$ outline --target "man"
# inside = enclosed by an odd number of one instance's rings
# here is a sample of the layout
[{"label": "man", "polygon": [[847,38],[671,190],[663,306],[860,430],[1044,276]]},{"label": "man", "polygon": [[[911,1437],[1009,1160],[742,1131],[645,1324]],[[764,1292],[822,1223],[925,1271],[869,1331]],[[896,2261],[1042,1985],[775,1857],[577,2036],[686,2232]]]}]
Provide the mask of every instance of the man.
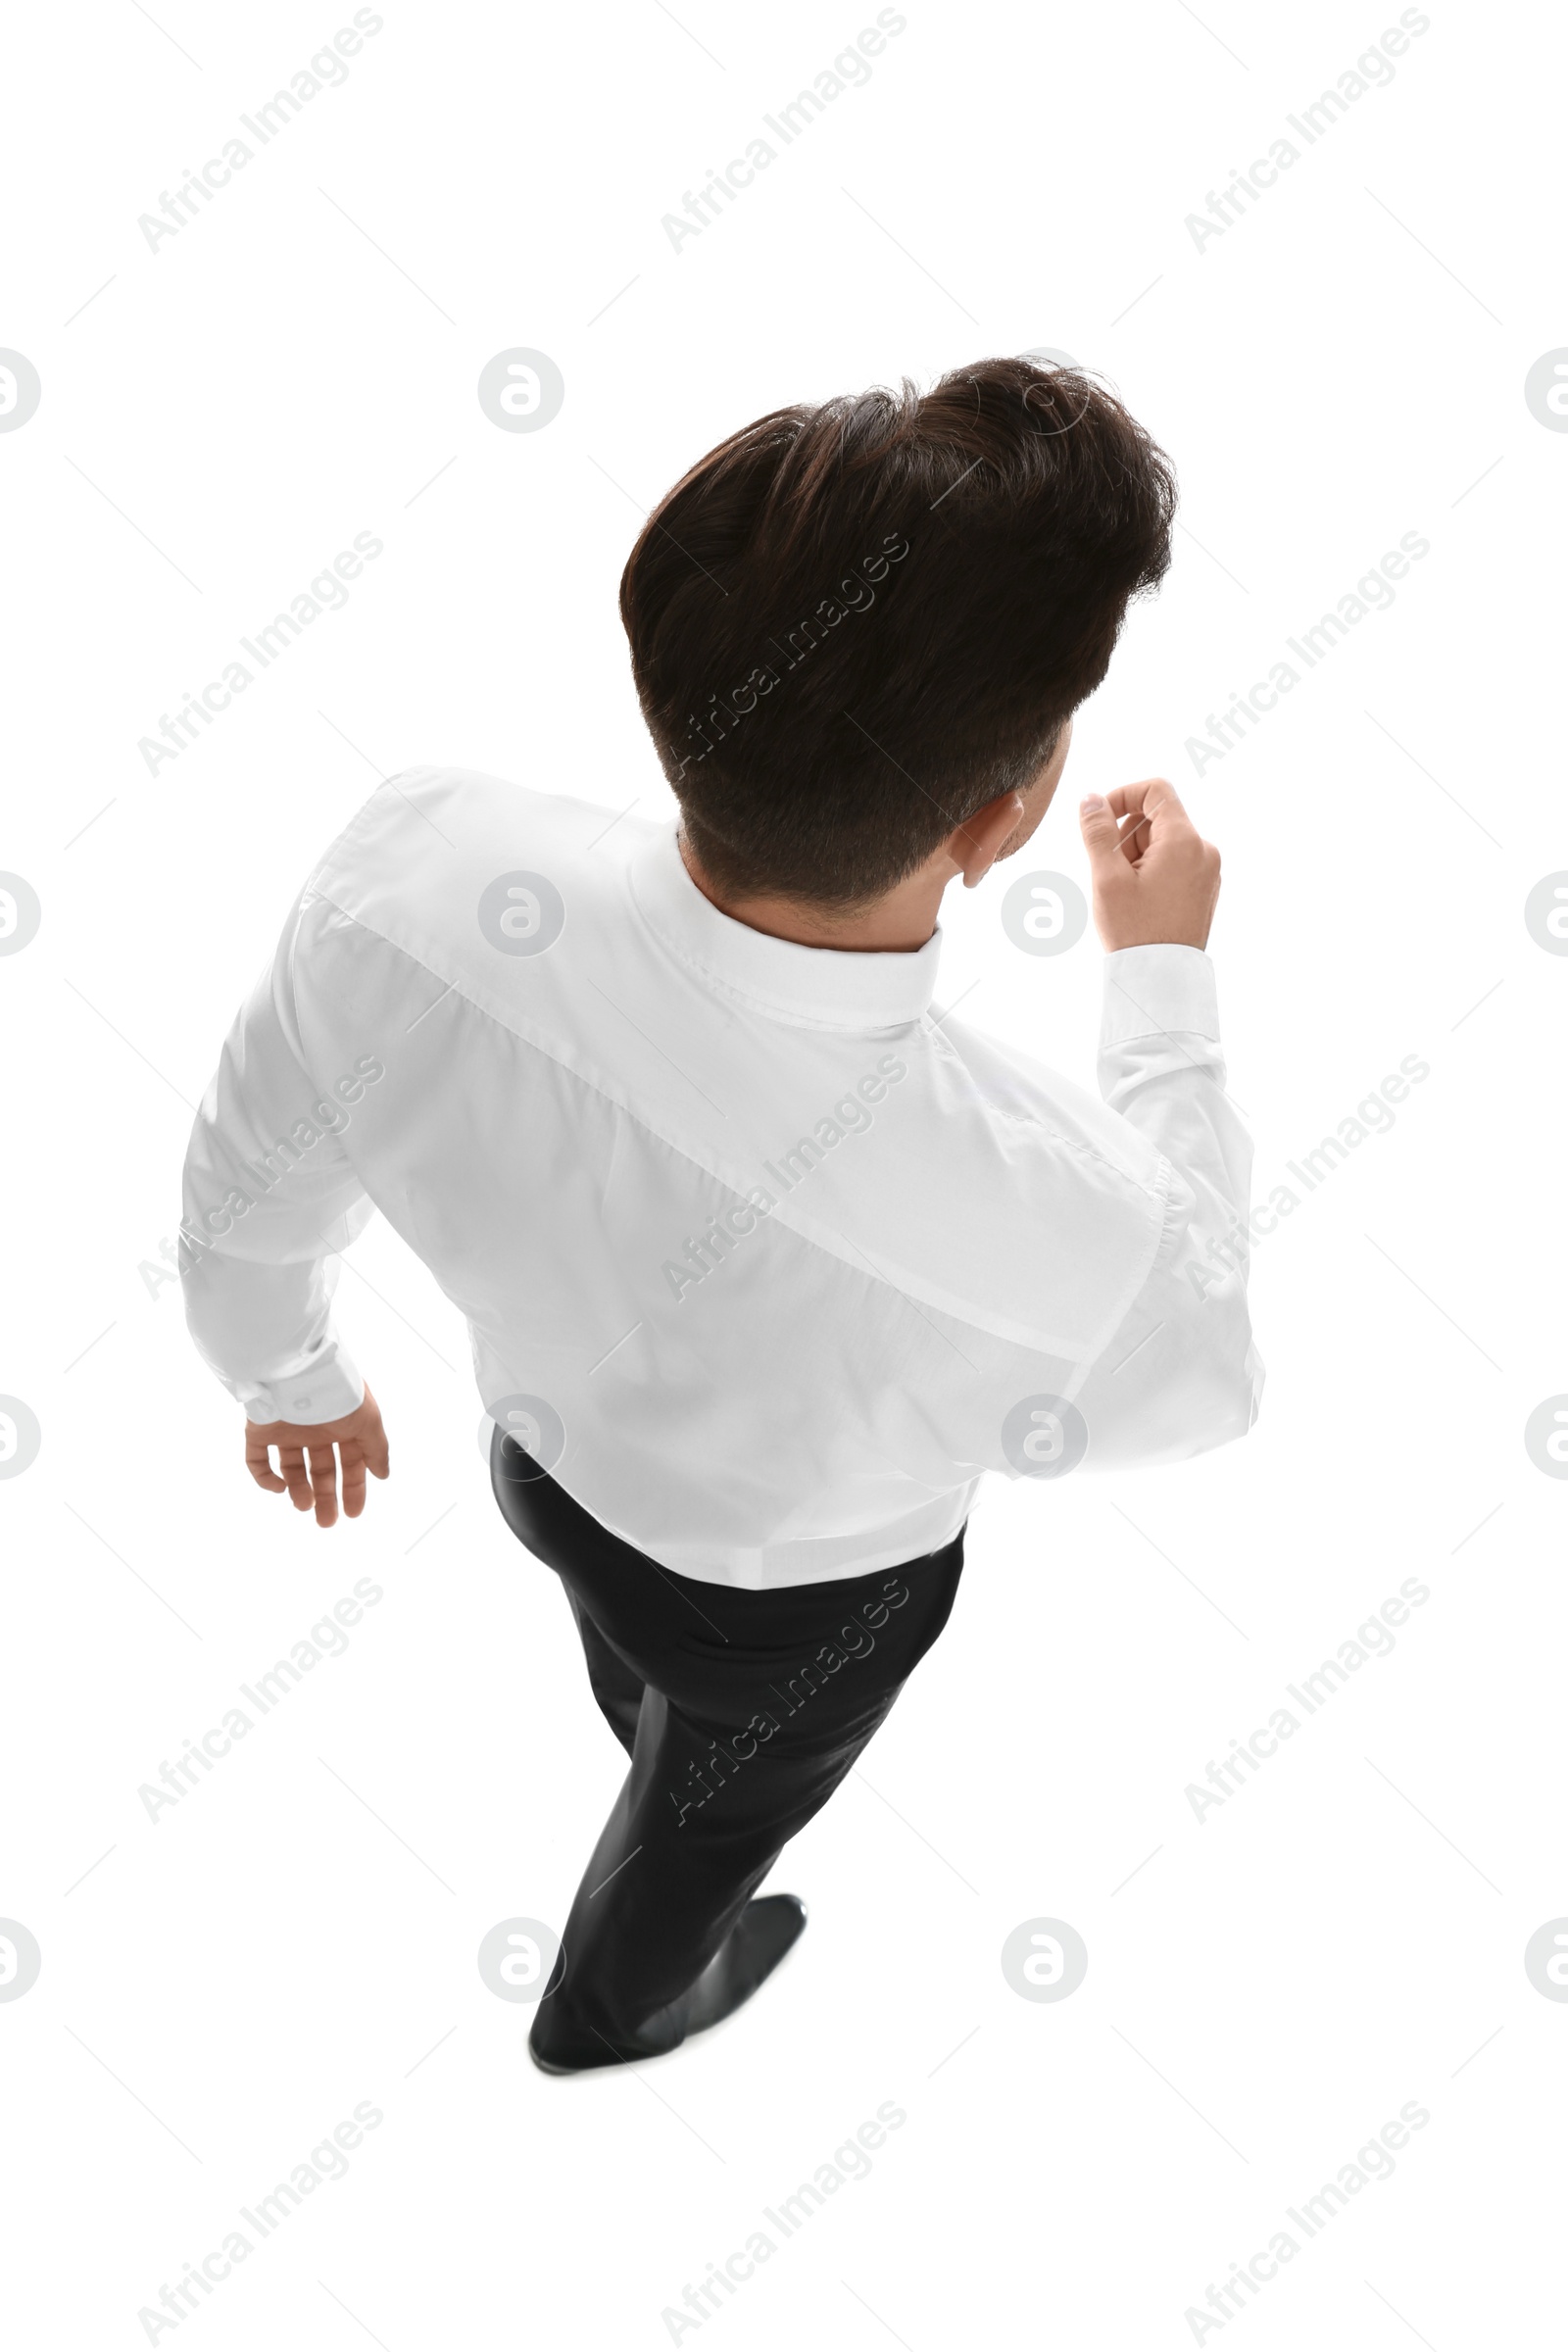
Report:
[{"label": "man", "polygon": [[1106,961],[1100,1102],[932,1004],[947,885],[974,888],[1035,834],[1062,775],[1075,709],[1103,678],[1128,601],[1166,570],[1175,486],[1165,458],[1115,400],[1079,373],[993,359],[937,384],[780,411],[737,433],[688,472],[655,512],[627,563],[620,601],[641,706],[680,808],[679,825],[457,771],[418,769],[384,784],[325,855],[229,1039],[189,1148],[182,1256],[192,1334],[248,1417],[247,1459],[256,1483],[333,1523],[339,1463],[350,1516],[389,1464],[379,1412],[330,1319],[335,1257],[379,1206],[468,1318],[502,1512],[566,1588],[597,1697],[632,1767],[580,1886],[529,2046],[551,2072],[657,2055],[731,2012],[769,1973],[805,1924],[794,1896],[752,1898],[784,1844],[838,1786],[949,1616],[980,1473],[1040,1477],[1182,1458],[1247,1431],[1259,1383],[1235,1235],[1246,1216],[1250,1147],[1226,1097],[1206,944],[1220,867],[1164,781],[1127,784],[1080,812]]}]

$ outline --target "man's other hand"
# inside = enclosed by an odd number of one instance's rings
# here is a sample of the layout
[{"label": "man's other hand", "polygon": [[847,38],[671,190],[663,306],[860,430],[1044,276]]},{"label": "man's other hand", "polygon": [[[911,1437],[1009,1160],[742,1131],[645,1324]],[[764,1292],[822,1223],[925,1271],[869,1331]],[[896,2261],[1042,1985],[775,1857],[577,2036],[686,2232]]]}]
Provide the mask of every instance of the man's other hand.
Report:
[{"label": "man's other hand", "polygon": [[1092,867],[1095,921],[1106,952],[1146,944],[1181,944],[1204,950],[1220,887],[1220,853],[1199,835],[1174,789],[1162,778],[1116,788],[1106,799],[1092,795],[1081,804],[1081,830]]},{"label": "man's other hand", "polygon": [[[245,1447],[247,1467],[256,1483],[270,1493],[287,1493],[299,1511],[314,1509],[318,1526],[329,1527],[337,1518],[337,1453],[341,1452],[343,1508],[349,1517],[358,1517],[365,1507],[367,1468],[383,1481],[389,1474],[388,1446],[378,1407],[368,1385],[361,1404],[352,1414],[319,1425],[304,1425],[281,1421],[266,1424],[246,1423]],[[281,1476],[271,1468],[270,1450],[276,1448]]]}]

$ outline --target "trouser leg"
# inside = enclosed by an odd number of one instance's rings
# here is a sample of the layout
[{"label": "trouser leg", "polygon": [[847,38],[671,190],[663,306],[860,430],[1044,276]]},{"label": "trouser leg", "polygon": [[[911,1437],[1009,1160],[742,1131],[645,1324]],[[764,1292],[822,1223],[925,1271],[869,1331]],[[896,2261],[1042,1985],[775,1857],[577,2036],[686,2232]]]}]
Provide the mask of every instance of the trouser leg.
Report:
[{"label": "trouser leg", "polygon": [[685,2031],[672,2009],[711,1958],[789,1838],[826,1802],[885,1717],[910,1670],[944,1629],[962,1566],[962,1537],[929,1557],[867,1576],[758,1594],[675,1577],[607,1532],[547,1478],[514,1483],[497,1475],[497,1495],[514,1533],[560,1573],[576,1609],[625,1672],[643,1683],[628,1774],[585,1872],[564,1933],[564,1969],[535,2025],[535,2042],[565,2064],[613,2050],[631,2056],[672,2046]]},{"label": "trouser leg", "polygon": [[609,1642],[567,1584],[564,1588],[580,1640],[595,1700],[628,1755],[633,1754],[639,1715],[646,1689],[644,1682]]}]

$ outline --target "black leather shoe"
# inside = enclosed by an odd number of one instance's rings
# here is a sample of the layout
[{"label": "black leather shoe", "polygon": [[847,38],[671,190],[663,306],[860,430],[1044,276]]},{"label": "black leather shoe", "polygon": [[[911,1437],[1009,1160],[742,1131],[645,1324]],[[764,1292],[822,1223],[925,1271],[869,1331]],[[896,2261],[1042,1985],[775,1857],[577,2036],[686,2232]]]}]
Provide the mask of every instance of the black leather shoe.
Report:
[{"label": "black leather shoe", "polygon": [[726,1940],[690,1988],[649,2020],[637,2037],[641,2047],[621,2050],[602,2041],[599,2054],[558,2043],[547,2029],[547,2012],[540,2011],[529,2036],[529,2051],[535,2065],[548,2074],[569,2074],[668,2053],[692,2034],[710,2029],[737,2011],[771,1974],[804,1932],[808,1916],[806,1904],[794,1894],[778,1893],[750,1900]]}]

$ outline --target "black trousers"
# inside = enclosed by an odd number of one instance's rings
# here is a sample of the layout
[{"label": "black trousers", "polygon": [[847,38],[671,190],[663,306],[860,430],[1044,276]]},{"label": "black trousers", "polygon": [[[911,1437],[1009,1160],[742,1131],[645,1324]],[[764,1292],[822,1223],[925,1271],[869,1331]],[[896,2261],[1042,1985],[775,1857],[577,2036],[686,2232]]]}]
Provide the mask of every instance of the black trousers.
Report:
[{"label": "black trousers", "polygon": [[563,1960],[533,2025],[534,2046],[562,2064],[657,2054],[683,2038],[680,1999],[716,1952],[789,1838],[827,1801],[888,1713],[906,1678],[946,1626],[962,1569],[963,1530],[940,1551],[870,1575],[758,1593],[674,1575],[606,1530],[499,1431],[491,1448],[492,1483],[503,1515],[523,1544],[559,1574],[578,1627],[594,1695],[632,1765],[585,1871],[563,1935]]}]

